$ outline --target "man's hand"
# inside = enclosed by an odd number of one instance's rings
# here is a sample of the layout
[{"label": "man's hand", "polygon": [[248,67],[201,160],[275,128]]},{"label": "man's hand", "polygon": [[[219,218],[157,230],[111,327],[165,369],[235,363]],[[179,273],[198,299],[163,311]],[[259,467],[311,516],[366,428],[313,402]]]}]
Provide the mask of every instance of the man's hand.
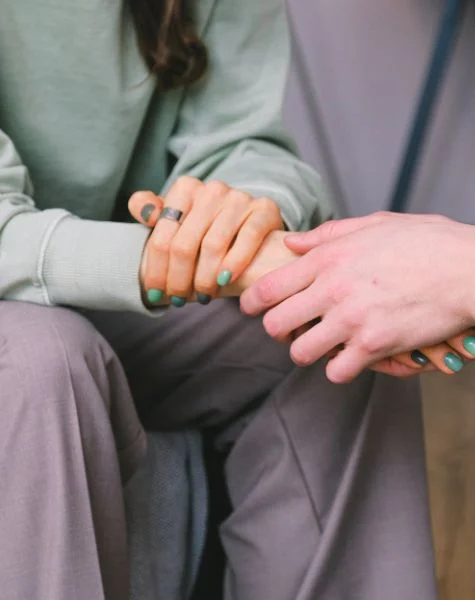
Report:
[{"label": "man's hand", "polygon": [[287,339],[290,334],[321,316],[321,321],[295,340],[291,347],[291,356],[299,366],[309,365],[339,346],[343,348],[327,365],[327,375],[333,382],[348,382],[366,368],[388,357],[449,339],[475,324],[473,270],[475,262],[475,228],[435,215],[398,215],[387,213],[378,213],[371,216],[327,223],[309,233],[289,235],[285,241],[293,251],[303,254],[297,261],[262,278],[241,296],[241,307],[246,314],[254,315],[268,311],[264,318],[264,325],[271,336],[279,340]]}]

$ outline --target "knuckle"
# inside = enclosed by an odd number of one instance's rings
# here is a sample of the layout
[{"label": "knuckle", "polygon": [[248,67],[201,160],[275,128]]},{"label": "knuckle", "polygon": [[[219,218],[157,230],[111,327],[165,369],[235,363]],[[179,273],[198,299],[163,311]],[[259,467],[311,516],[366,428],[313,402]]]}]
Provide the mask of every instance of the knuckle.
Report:
[{"label": "knuckle", "polygon": [[361,308],[354,304],[351,308],[346,307],[346,309],[341,316],[342,323],[343,323],[346,329],[353,332],[359,330],[363,326],[365,319],[365,311]]},{"label": "knuckle", "polygon": [[201,245],[202,251],[208,254],[213,255],[220,255],[223,251],[225,245],[225,241],[223,237],[216,235],[206,236],[203,241]]},{"label": "knuckle", "polygon": [[273,282],[270,278],[264,278],[256,284],[257,288],[256,290],[258,298],[261,302],[265,304],[269,304],[273,302],[276,297],[277,291]]},{"label": "knuckle", "polygon": [[282,228],[283,224],[283,220],[281,210],[278,204],[277,204],[270,198],[265,197],[259,200],[260,205],[260,209],[266,218],[266,223],[271,225],[274,228]]},{"label": "knuckle", "polygon": [[261,242],[263,235],[263,227],[261,224],[253,222],[249,222],[243,228],[242,232],[245,237],[247,244]]},{"label": "knuckle", "polygon": [[333,305],[337,305],[341,303],[350,293],[349,286],[346,282],[342,281],[337,281],[339,282],[334,282],[328,285],[326,292],[328,298]]},{"label": "knuckle", "polygon": [[[319,225],[308,233],[308,238],[316,247],[327,241],[330,241],[338,238],[342,227],[342,222],[338,220],[329,220]],[[342,253],[341,244],[331,244],[326,248],[325,257],[327,262],[334,262],[339,253]]]},{"label": "knuckle", "polygon": [[361,331],[358,337],[358,345],[364,354],[368,356],[375,355],[381,353],[385,349],[385,345],[381,335],[373,329],[366,328],[362,331]]},{"label": "knuckle", "polygon": [[242,191],[238,190],[233,190],[230,195],[230,201],[232,201],[234,205],[244,208],[248,207],[254,201],[250,195]]},{"label": "knuckle", "polygon": [[206,183],[205,186],[206,190],[211,196],[216,197],[222,196],[228,193],[229,187],[225,183],[218,180],[213,180]]},{"label": "knuckle", "polygon": [[170,248],[172,254],[180,259],[189,259],[194,257],[196,253],[196,249],[195,244],[189,241],[185,240],[178,240],[173,241]]},{"label": "knuckle", "polygon": [[157,254],[168,254],[170,251],[170,242],[165,240],[159,236],[152,236],[149,243],[153,252]]},{"label": "knuckle", "polygon": [[273,200],[268,197],[261,197],[255,202],[259,205],[260,209],[268,213],[276,213],[280,214],[280,210],[278,206]]},{"label": "knuckle", "polygon": [[338,231],[339,225],[339,221],[335,220],[330,220],[323,223],[315,229],[319,234],[324,236],[324,237],[328,236],[330,238],[334,236]]},{"label": "knuckle", "polygon": [[188,176],[179,177],[173,186],[174,191],[181,195],[193,195],[197,190],[201,188],[203,184],[198,179]]}]

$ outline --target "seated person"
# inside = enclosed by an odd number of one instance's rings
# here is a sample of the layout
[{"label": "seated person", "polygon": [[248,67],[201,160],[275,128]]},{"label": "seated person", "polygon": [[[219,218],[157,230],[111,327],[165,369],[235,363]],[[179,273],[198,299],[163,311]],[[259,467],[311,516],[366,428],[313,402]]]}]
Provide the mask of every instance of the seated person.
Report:
[{"label": "seated person", "polygon": [[[219,292],[237,296],[272,264],[291,259],[278,230],[303,230],[331,215],[318,175],[297,159],[279,121],[289,52],[284,13],[280,1],[222,0],[184,3],[180,0],[64,3],[0,0],[0,339],[2,407],[0,459],[0,576],[3,597],[42,600],[125,600],[128,595],[128,568],[123,486],[142,463],[146,448],[144,428],[154,431],[212,428],[215,446],[226,453],[226,480],[233,511],[220,529],[227,562],[224,596],[230,600],[335,600],[346,596],[368,600],[435,599],[420,406],[416,383],[367,372],[349,386],[333,386],[326,378],[322,361],[306,369],[295,368],[286,349],[267,336],[260,320],[243,316],[235,299],[209,302]],[[152,233],[142,224],[120,221],[130,195],[141,189],[161,190],[167,209]],[[151,218],[151,207],[140,209],[144,221]]]}]

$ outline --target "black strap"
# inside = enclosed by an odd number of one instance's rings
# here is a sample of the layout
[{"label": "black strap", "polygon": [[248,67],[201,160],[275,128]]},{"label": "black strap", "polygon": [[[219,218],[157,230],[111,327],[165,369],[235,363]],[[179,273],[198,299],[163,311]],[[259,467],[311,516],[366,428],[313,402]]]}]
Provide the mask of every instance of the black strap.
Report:
[{"label": "black strap", "polygon": [[415,114],[414,119],[390,203],[390,210],[394,212],[404,212],[406,207],[417,167],[422,154],[432,115],[441,89],[449,58],[456,41],[466,0],[446,0],[446,5],[442,17],[434,48]]}]

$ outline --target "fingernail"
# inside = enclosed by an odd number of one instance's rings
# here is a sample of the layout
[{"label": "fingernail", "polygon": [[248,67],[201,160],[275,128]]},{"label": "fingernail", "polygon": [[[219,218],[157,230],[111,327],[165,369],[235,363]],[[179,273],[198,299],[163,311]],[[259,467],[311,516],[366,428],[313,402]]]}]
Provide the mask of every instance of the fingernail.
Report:
[{"label": "fingernail", "polygon": [[211,302],[212,298],[210,295],[205,294],[201,293],[197,293],[196,297],[199,304],[200,303],[202,305],[207,305]]},{"label": "fingernail", "polygon": [[471,336],[467,336],[464,340],[463,342],[463,346],[467,352],[468,352],[472,355],[475,356],[475,337]]},{"label": "fingernail", "polygon": [[411,353],[411,359],[412,359],[414,363],[418,364],[420,366],[425,366],[429,364],[429,360],[424,354],[417,350]]},{"label": "fingernail", "polygon": [[229,270],[225,270],[221,272],[217,278],[217,284],[221,287],[228,285],[232,278],[232,274]]},{"label": "fingernail", "polygon": [[173,296],[171,296],[170,301],[172,305],[178,308],[184,307],[187,301],[185,297]]},{"label": "fingernail", "polygon": [[445,357],[444,358],[444,362],[447,367],[451,370],[455,372],[459,372],[463,369],[464,365],[463,361],[457,356],[455,354],[451,353],[447,353]]},{"label": "fingernail", "polygon": [[142,207],[142,208],[140,212],[141,218],[147,223],[150,218],[151,214],[152,214],[156,207],[154,204],[147,204]]},{"label": "fingernail", "polygon": [[149,289],[147,292],[147,297],[148,301],[152,304],[157,304],[161,301],[163,297],[163,293],[161,290],[155,289]]}]

